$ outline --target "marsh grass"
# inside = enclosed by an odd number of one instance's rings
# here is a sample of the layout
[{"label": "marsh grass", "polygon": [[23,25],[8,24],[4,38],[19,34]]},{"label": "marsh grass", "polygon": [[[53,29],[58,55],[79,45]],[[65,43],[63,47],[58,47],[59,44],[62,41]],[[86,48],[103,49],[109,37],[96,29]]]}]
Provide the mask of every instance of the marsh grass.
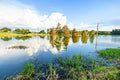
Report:
[{"label": "marsh grass", "polygon": [[[22,80],[119,80],[120,78],[120,71],[114,66],[109,66],[109,67],[104,64],[103,63],[105,62],[97,61],[91,58],[87,58],[83,59],[84,57],[80,55],[82,54],[79,54],[65,58],[59,57],[54,59],[53,62],[46,64],[39,64],[36,68],[34,64],[30,63],[26,63],[25,66],[21,72],[20,75],[22,75]],[[18,79],[18,77],[14,77],[10,80],[17,79]]]},{"label": "marsh grass", "polygon": [[109,60],[120,60],[120,48],[109,48],[102,50],[98,51],[98,53],[100,56]]}]

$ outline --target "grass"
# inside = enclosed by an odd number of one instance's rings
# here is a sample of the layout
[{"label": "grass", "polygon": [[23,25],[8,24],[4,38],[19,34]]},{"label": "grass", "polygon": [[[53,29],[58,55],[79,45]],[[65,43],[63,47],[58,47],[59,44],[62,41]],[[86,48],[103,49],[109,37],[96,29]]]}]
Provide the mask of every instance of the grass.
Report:
[{"label": "grass", "polygon": [[93,60],[95,59],[89,58],[85,58],[79,54],[77,55],[72,56],[65,58],[59,57],[55,59],[54,59],[52,63],[42,64],[38,64],[40,65],[36,66],[32,63],[26,63],[25,66],[21,72],[21,73],[14,77],[10,77],[12,78],[9,80],[119,80],[120,78],[120,71],[114,66],[104,66],[106,65],[102,63],[104,62]]},{"label": "grass", "polygon": [[111,60],[120,60],[120,48],[109,48],[102,50],[98,51],[98,53],[101,57]]},{"label": "grass", "polygon": [[0,32],[0,37],[6,37],[19,36],[46,36],[48,34],[43,34],[35,33],[23,34],[19,34],[11,32]]}]

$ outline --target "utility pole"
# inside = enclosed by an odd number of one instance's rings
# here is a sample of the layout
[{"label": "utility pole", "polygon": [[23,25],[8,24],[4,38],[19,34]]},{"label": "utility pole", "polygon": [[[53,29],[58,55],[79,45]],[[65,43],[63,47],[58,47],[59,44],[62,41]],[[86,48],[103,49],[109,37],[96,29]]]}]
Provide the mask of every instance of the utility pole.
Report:
[{"label": "utility pole", "polygon": [[97,43],[98,35],[98,31],[99,23],[97,24],[97,28],[96,39],[96,43],[95,48],[97,52]]}]

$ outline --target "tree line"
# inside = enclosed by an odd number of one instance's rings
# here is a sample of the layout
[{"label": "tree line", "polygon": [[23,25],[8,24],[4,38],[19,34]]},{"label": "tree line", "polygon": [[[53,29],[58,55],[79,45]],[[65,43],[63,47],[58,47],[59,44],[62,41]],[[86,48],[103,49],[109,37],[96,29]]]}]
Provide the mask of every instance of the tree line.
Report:
[{"label": "tree line", "polygon": [[[42,30],[38,32],[35,33],[44,34],[50,34],[52,36],[53,35],[57,35],[67,37],[73,36],[71,37],[82,36],[91,36],[96,34],[96,31],[95,30],[87,31],[89,30],[77,31],[76,29],[70,30],[67,25],[61,26],[61,25],[59,22],[56,27],[50,28],[46,30],[48,31]],[[0,32],[13,32],[19,34],[26,34],[33,33],[28,29],[22,29],[18,28],[12,31],[13,30],[7,27],[4,27],[0,29]],[[120,35],[120,29],[114,29],[111,31],[98,31],[98,34],[101,35]]]}]

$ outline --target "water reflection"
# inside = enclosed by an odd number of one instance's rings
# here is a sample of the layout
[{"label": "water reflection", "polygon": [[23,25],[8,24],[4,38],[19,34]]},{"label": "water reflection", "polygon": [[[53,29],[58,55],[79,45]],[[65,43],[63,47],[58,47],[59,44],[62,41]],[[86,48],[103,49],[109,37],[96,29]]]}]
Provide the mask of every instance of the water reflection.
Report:
[{"label": "water reflection", "polygon": [[[39,37],[32,37],[32,38],[28,36],[21,36],[13,38],[11,37],[4,37],[0,39],[6,42],[7,41],[11,41],[7,43],[9,44],[5,43],[1,43],[1,45],[3,45],[7,44],[5,48],[10,49],[24,49],[26,53],[30,54],[29,55],[29,56],[33,56],[32,55],[41,51],[47,52],[49,51],[53,54],[57,54],[67,49],[71,39],[73,45],[73,43],[79,43],[81,44],[82,42],[82,46],[84,44],[91,43],[95,45],[95,47],[97,43],[94,41],[97,41],[93,39],[96,39],[94,35],[90,36],[84,36],[68,37],[61,37],[57,35],[55,36],[48,36],[44,37],[46,36],[42,37],[38,36]],[[111,43],[114,42],[114,44],[119,44],[116,42],[120,42],[120,37],[118,36],[119,37],[113,36],[107,36],[109,37],[105,37],[101,39],[99,39],[101,37],[98,37],[98,39],[99,41],[97,46],[100,46],[101,44],[99,43],[103,42],[101,43],[105,42],[106,43],[106,39],[110,39],[107,41],[108,45],[109,43],[112,47]],[[103,45],[105,44],[102,44],[102,46]]]},{"label": "water reflection", "polygon": [[[47,36],[43,38],[42,38],[38,36],[34,37],[19,37],[15,38],[13,37],[1,38],[0,43],[0,67],[1,73],[0,71],[0,76],[8,73],[10,74],[21,69],[24,64],[24,62],[28,60],[28,59],[36,56],[40,63],[41,62],[49,61],[57,56],[67,57],[68,56],[80,53],[84,56],[89,56],[94,58],[98,58],[96,52],[95,45],[96,47],[96,36],[92,36],[68,37],[51,36]],[[98,36],[97,46],[97,50],[113,47],[120,47],[120,36]],[[9,66],[11,67],[8,67]]]},{"label": "water reflection", "polygon": [[82,43],[83,43],[87,44],[88,38],[88,36],[82,36],[81,39]]},{"label": "water reflection", "polygon": [[15,39],[20,40],[26,40],[31,38],[31,36],[16,36]]},{"label": "water reflection", "polygon": [[75,36],[77,37],[72,37],[72,42],[74,43],[79,42],[80,38],[80,36]]},{"label": "water reflection", "polygon": [[67,47],[69,43],[70,37],[64,37],[62,41],[63,41],[63,45],[64,49],[67,49]]},{"label": "water reflection", "polygon": [[2,37],[1,39],[4,41],[8,41],[12,40],[12,37]]},{"label": "water reflection", "polygon": [[94,41],[95,36],[93,35],[89,37],[90,43],[93,43]]},{"label": "water reflection", "polygon": [[57,36],[50,36],[50,43],[54,49],[55,46],[58,51],[62,50],[61,49],[62,43],[61,37],[60,37],[56,35]]}]

